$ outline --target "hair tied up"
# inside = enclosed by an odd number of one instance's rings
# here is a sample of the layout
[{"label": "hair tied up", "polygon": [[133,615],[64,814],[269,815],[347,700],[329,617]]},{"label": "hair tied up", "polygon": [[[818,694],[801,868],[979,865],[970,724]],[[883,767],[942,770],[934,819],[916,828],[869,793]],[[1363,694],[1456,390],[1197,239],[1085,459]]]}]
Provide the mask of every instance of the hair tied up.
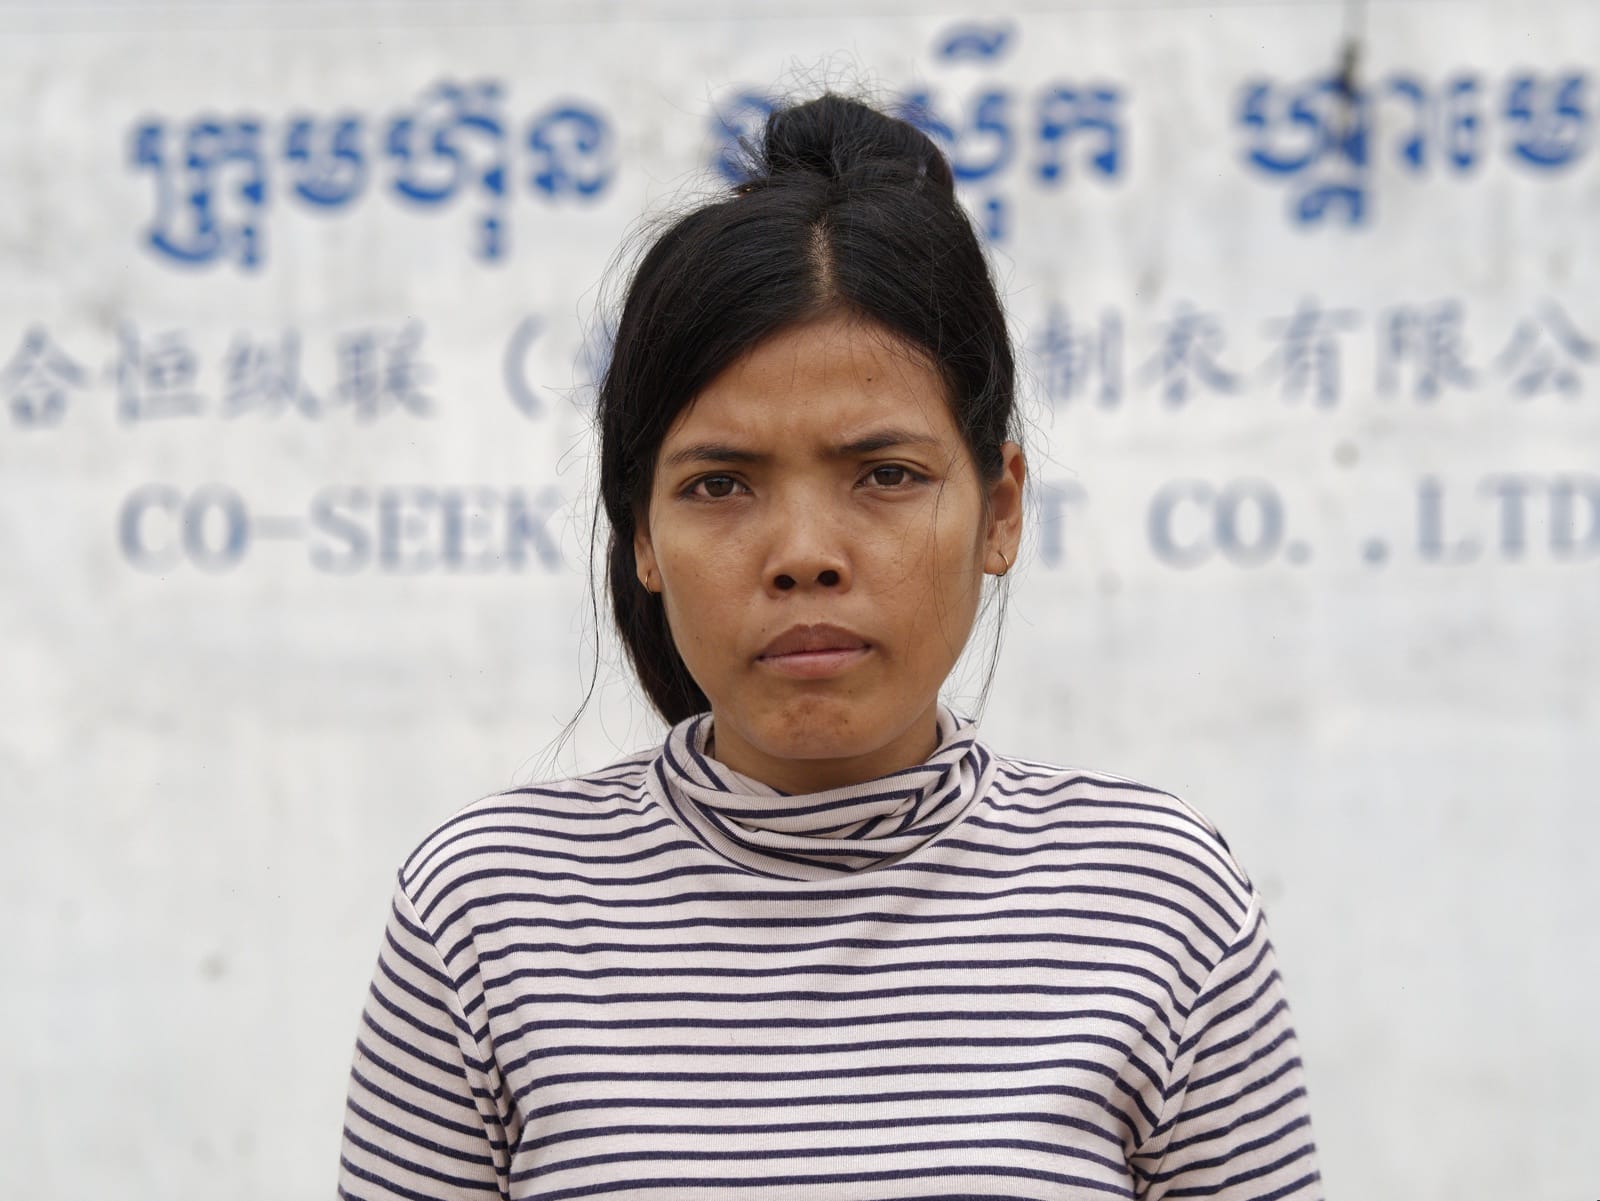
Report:
[{"label": "hair tied up", "polygon": [[808,174],[832,184],[895,183],[921,190],[930,178],[942,193],[954,197],[954,179],[947,160],[933,141],[921,129],[845,97],[829,94],[809,103],[775,111],[768,118],[762,145],[755,159],[755,182]]}]

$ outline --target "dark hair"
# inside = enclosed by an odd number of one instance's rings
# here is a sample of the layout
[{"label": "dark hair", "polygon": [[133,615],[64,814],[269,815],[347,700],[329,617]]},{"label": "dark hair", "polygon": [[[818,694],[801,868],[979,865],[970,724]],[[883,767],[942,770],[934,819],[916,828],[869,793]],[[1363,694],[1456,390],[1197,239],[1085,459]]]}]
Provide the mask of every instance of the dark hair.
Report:
[{"label": "dark hair", "polygon": [[981,476],[992,483],[1002,472],[1002,446],[1012,426],[1015,367],[1004,314],[973,226],[955,198],[951,167],[935,144],[915,127],[848,98],[827,94],[771,113],[760,147],[748,147],[751,172],[731,196],[692,211],[667,228],[645,253],[628,287],[597,402],[601,446],[600,494],[611,528],[607,557],[607,584],[618,629],[644,691],[669,724],[710,707],[676,650],[660,596],[645,589],[637,578],[633,538],[648,506],[658,450],[677,416],[723,369],[764,339],[805,320],[837,312],[874,324],[923,353],[943,378],[951,411]]}]

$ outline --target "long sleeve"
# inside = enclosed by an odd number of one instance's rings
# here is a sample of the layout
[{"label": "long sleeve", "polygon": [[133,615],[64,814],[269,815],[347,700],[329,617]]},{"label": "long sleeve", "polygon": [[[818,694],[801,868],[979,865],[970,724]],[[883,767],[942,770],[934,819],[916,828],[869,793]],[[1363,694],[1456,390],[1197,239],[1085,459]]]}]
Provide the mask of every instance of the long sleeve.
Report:
[{"label": "long sleeve", "polygon": [[[650,1201],[1102,1197],[1321,1201],[1298,1060],[1253,888],[1212,826],[1169,794],[1111,776],[998,759],[958,727],[943,760],[922,774],[790,799],[711,774],[689,718],[661,751],[573,779],[478,799],[435,828],[407,862],[360,1035],[346,1132],[341,1194],[349,1201],[539,1201],[646,1197]],[[908,780],[952,822],[937,836],[872,868],[838,870],[873,849],[864,826],[878,820],[889,847],[909,836],[899,808]],[[769,828],[752,823],[776,798],[792,810]]]},{"label": "long sleeve", "polygon": [[1279,1198],[1312,1201],[1322,1196],[1301,1062],[1271,943],[1258,901],[1253,901],[1238,936],[1202,987],[1185,1024],[1162,1118],[1135,1160],[1144,1200],[1155,1201],[1200,1196],[1228,1201],[1275,1201]]},{"label": "long sleeve", "polygon": [[454,984],[431,937],[424,928],[403,888],[398,888],[359,1031],[348,1095],[338,1195],[351,1201],[404,1198],[410,1201],[473,1201],[508,1196],[507,1145],[491,1082],[474,1062],[475,1049]]}]

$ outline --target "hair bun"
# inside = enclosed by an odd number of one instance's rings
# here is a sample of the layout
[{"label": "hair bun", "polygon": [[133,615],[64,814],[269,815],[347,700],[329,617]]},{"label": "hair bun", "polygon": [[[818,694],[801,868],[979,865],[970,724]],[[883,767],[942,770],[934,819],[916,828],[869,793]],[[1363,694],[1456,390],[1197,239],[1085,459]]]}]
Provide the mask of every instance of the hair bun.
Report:
[{"label": "hair bun", "polygon": [[832,182],[898,179],[915,185],[928,179],[944,193],[953,195],[954,181],[948,161],[931,138],[907,122],[885,115],[857,101],[827,93],[817,99],[775,111],[768,118],[758,174],[771,180],[793,173],[813,174]]}]

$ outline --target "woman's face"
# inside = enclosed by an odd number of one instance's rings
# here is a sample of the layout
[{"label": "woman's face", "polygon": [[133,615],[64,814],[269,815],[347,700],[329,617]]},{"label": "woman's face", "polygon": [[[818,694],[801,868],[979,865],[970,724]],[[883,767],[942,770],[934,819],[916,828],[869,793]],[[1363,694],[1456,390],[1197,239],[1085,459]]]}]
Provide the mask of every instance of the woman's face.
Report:
[{"label": "woman's face", "polygon": [[659,451],[648,511],[634,541],[640,580],[661,595],[676,647],[712,706],[716,759],[785,792],[807,792],[857,782],[923,761],[936,745],[936,697],[973,627],[984,572],[998,573],[1016,559],[1025,468],[1019,447],[1005,443],[1003,472],[992,486],[981,480],[948,409],[941,379],[919,356],[875,326],[832,317],[791,328],[760,344],[717,376],[672,425]]}]

